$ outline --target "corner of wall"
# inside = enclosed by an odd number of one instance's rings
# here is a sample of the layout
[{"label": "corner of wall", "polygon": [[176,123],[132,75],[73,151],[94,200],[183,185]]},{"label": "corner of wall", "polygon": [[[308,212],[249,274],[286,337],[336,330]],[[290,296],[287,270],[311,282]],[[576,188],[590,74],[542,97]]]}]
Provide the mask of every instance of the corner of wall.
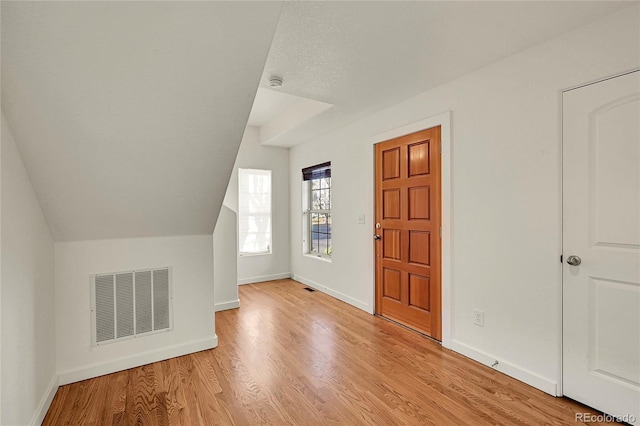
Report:
[{"label": "corner of wall", "polygon": [[29,423],[29,425],[35,425],[33,426],[41,425],[49,409],[57,391],[59,387],[59,376],[56,374],[52,379],[44,393],[37,407],[33,417]]},{"label": "corner of wall", "polygon": [[104,375],[148,364],[205,350],[212,349],[218,346],[218,336],[214,333],[213,337],[187,342],[182,344],[142,353],[137,353],[132,355],[85,367],[69,370],[59,372],[59,385],[63,385]]},{"label": "corner of wall", "polygon": [[220,212],[213,235],[213,269],[215,312],[239,307],[238,288],[237,224],[237,213],[228,207],[223,205]]},{"label": "corner of wall", "polygon": [[326,286],[299,275],[293,275],[292,279],[329,295],[333,297],[346,303],[356,307],[366,312],[373,314],[371,305],[370,307],[367,303],[349,296],[341,292],[335,290]]},{"label": "corner of wall", "polygon": [[492,368],[518,380],[553,396],[561,396],[558,392],[558,382],[543,376],[523,367],[509,362],[499,358],[493,354],[490,354],[461,342],[454,339],[451,342],[450,349],[476,361]]},{"label": "corner of wall", "polygon": [[273,277],[277,279],[290,271],[289,246],[289,150],[285,148],[261,145],[258,127],[248,126],[245,131],[236,160],[225,198],[225,204],[229,205],[232,210],[238,211],[238,168],[245,168],[272,170],[272,224],[273,252],[267,256],[247,256],[236,259],[238,266],[238,277],[239,283],[259,282],[264,281],[266,277]]},{"label": "corner of wall", "polygon": [[282,279],[287,279],[292,277],[291,273],[287,272],[282,273],[254,276],[246,278],[240,279],[238,281],[238,285],[243,285],[257,283],[270,281]]},{"label": "corner of wall", "polygon": [[240,307],[240,303],[239,299],[235,300],[226,302],[216,303],[215,306],[215,312],[218,312],[226,310],[235,309]]},{"label": "corner of wall", "polygon": [[19,326],[11,321],[2,325],[2,365],[10,365],[11,369],[3,368],[0,385],[6,389],[0,396],[1,405],[3,406],[1,424],[35,422],[46,412],[57,388],[55,327],[54,280],[54,244],[51,232],[25,166],[7,119],[2,111],[1,136],[1,179],[0,196],[2,224],[1,243],[2,257],[0,262],[3,298],[0,302],[4,318],[20,318]]}]

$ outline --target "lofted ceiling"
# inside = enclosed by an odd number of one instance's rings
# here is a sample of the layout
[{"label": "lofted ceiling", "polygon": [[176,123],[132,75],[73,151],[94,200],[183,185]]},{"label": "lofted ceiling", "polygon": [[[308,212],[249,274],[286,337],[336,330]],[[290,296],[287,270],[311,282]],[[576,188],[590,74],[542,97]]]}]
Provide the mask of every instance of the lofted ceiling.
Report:
[{"label": "lofted ceiling", "polygon": [[[409,2],[399,1],[369,2],[349,1],[345,2],[285,2],[260,87],[269,91],[268,78],[272,75],[283,77],[284,83],[278,92],[332,104],[331,108],[301,123],[292,123],[276,137],[261,142],[266,145],[289,147],[306,141],[374,112],[586,24],[625,7],[632,7],[632,2],[598,1],[425,1]],[[262,109],[262,99],[257,97],[254,112]],[[252,113],[249,123],[261,127],[265,122],[254,122]]]},{"label": "lofted ceiling", "polygon": [[2,34],[2,106],[55,241],[212,233],[279,17],[280,2],[5,2],[1,2]]},{"label": "lofted ceiling", "polygon": [[[245,125],[258,126],[264,144],[285,147],[302,143],[338,127],[631,5],[627,2],[602,1],[464,2],[435,1],[339,2],[180,2],[108,2],[1,2],[2,105],[55,241],[212,233]],[[283,76],[284,85],[276,91],[269,87],[269,76]]]}]

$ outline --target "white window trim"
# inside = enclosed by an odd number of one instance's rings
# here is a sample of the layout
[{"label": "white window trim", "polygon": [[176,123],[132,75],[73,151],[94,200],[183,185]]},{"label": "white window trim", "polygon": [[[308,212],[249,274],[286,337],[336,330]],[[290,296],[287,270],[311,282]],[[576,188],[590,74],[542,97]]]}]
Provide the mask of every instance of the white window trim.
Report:
[{"label": "white window trim", "polygon": [[[311,237],[312,230],[310,221],[311,219],[311,213],[329,213],[333,219],[332,209],[323,209],[313,210],[309,208],[311,205],[311,180],[308,181],[302,181],[303,215],[302,224],[303,222],[303,255],[306,257],[320,260],[328,262],[332,262],[332,255],[322,253],[312,252],[310,248],[312,238]],[[333,186],[332,184],[330,189],[332,192]],[[333,231],[331,234],[333,242]]]},{"label": "white window trim", "polygon": [[[238,256],[243,257],[264,256],[273,254],[273,171],[268,169],[261,169],[239,168],[238,171],[238,217],[239,221],[238,230]],[[242,252],[242,240],[240,230],[241,209],[240,200],[242,191],[241,184],[241,175],[243,171],[246,172],[256,171],[263,172],[268,172],[270,183],[270,198],[269,213],[263,213],[251,214],[254,216],[264,216],[269,217],[270,224],[268,245],[266,250],[253,252]]]}]

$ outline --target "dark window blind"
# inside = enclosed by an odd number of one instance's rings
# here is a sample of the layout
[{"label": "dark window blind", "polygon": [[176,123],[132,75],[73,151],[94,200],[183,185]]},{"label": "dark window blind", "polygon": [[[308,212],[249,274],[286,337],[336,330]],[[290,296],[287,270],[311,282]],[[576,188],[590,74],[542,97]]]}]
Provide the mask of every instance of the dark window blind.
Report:
[{"label": "dark window blind", "polygon": [[331,162],[324,163],[302,169],[303,180],[308,181],[323,178],[331,178]]}]

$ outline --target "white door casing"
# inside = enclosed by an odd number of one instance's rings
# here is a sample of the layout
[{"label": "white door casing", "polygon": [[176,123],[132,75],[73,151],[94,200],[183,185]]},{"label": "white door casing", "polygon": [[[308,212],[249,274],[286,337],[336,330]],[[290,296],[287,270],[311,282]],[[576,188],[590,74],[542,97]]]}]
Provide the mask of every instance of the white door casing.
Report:
[{"label": "white door casing", "polygon": [[[564,395],[635,425],[640,425],[640,70],[569,91],[563,93],[563,390]],[[566,262],[571,255],[581,257],[581,265],[573,266]]]}]

